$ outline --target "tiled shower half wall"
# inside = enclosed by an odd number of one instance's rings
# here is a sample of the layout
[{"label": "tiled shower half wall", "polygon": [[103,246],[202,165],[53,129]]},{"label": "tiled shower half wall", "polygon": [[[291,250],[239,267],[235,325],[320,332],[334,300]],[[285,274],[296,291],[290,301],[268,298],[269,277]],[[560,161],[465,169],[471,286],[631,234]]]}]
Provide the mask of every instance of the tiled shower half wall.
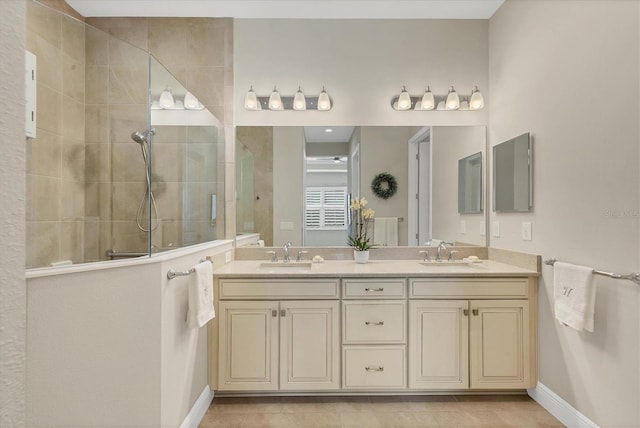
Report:
[{"label": "tiled shower half wall", "polygon": [[[152,110],[151,103],[158,99],[162,91],[169,88],[179,108],[188,89],[189,70],[182,68],[169,71],[149,51],[149,45],[185,50],[174,38],[182,36],[183,43],[187,44],[188,34],[153,35],[146,17],[142,28],[138,28],[125,18],[98,19],[92,26],[35,1],[29,0],[27,12],[27,49],[37,56],[37,139],[27,139],[27,268],[44,267],[59,262],[85,263],[129,256],[143,256],[151,253],[224,238],[224,122],[217,117],[224,116],[224,105],[213,104],[202,91],[192,90],[194,97],[202,97],[197,110]],[[191,30],[197,34],[204,28],[223,28],[222,40],[227,33],[226,22],[194,21]],[[122,40],[118,31],[137,40]],[[218,79],[222,89],[224,70]],[[147,166],[151,187],[147,188]],[[223,42],[220,55],[225,58]],[[127,24],[137,31],[127,31]]]}]

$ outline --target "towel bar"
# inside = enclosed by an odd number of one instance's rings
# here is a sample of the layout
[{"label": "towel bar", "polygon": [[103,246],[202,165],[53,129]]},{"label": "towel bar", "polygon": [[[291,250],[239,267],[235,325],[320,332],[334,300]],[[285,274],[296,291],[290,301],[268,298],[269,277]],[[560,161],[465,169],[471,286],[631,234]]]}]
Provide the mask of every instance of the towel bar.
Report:
[{"label": "towel bar", "polygon": [[[169,280],[179,276],[187,276],[195,272],[195,267],[193,267],[185,271],[176,271],[172,269],[170,269],[167,273],[167,277]],[[202,259],[198,262],[201,263],[207,261],[211,261],[209,260],[211,259],[207,258],[206,259]]]},{"label": "towel bar", "polygon": [[[611,278],[628,280],[640,285],[640,272],[636,272],[627,274],[623,274],[608,272],[603,271],[594,269],[593,272],[595,274],[606,276]],[[547,265],[553,266],[557,260],[552,258],[553,259],[548,259],[543,262]]]}]

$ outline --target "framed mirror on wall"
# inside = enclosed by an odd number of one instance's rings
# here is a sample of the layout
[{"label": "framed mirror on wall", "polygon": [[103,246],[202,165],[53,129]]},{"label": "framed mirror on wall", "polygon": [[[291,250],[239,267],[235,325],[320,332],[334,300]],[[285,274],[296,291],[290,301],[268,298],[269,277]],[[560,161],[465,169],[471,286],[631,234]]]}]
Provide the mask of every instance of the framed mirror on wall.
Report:
[{"label": "framed mirror on wall", "polygon": [[533,206],[532,179],[532,146],[530,134],[525,133],[493,147],[493,211],[498,212],[530,212]]},{"label": "framed mirror on wall", "polygon": [[[314,127],[296,126],[243,126],[236,128],[237,234],[259,233],[266,246],[279,246],[288,241],[297,246],[346,246],[349,229],[348,201],[356,197],[365,197],[376,215],[371,230],[378,233],[373,239],[378,246],[424,246],[430,241],[454,242],[458,245],[487,245],[485,181],[482,177],[487,150],[485,126],[362,126]],[[467,158],[470,165],[464,179],[468,181],[468,209],[458,211],[459,193],[459,161]],[[372,185],[380,174],[386,174],[394,178],[394,193],[386,199],[376,195]]]}]

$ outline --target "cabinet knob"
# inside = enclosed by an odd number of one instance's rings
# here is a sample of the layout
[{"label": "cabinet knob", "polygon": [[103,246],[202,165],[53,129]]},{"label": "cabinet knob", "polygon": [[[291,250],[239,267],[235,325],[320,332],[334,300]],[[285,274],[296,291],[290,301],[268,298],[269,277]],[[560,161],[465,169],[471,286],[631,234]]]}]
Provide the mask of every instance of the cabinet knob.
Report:
[{"label": "cabinet knob", "polygon": [[272,317],[277,317],[278,311],[275,309],[273,309],[272,312]]},{"label": "cabinet knob", "polygon": [[472,309],[472,313],[474,316],[478,316],[479,312],[478,309]]},{"label": "cabinet knob", "polygon": [[384,325],[384,321],[370,322],[372,321],[365,321],[365,325],[370,326],[368,325],[380,326]]},{"label": "cabinet knob", "polygon": [[469,313],[468,309],[463,309],[463,314],[464,316],[468,316],[469,314]]},{"label": "cabinet knob", "polygon": [[380,372],[384,371],[384,366],[365,366],[365,370],[367,371],[371,371]]},{"label": "cabinet knob", "polygon": [[365,292],[383,292],[384,290],[385,289],[381,287],[379,288],[364,288]]}]

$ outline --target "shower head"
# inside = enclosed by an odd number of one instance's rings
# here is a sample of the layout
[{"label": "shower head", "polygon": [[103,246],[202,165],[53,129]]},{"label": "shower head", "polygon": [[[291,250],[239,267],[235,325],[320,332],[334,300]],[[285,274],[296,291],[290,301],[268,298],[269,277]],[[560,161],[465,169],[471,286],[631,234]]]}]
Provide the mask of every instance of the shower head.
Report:
[{"label": "shower head", "polygon": [[148,139],[149,135],[154,135],[155,133],[155,128],[150,128],[152,129],[141,131],[136,131],[131,134],[131,137],[133,141],[141,145],[146,142],[148,145]]}]

